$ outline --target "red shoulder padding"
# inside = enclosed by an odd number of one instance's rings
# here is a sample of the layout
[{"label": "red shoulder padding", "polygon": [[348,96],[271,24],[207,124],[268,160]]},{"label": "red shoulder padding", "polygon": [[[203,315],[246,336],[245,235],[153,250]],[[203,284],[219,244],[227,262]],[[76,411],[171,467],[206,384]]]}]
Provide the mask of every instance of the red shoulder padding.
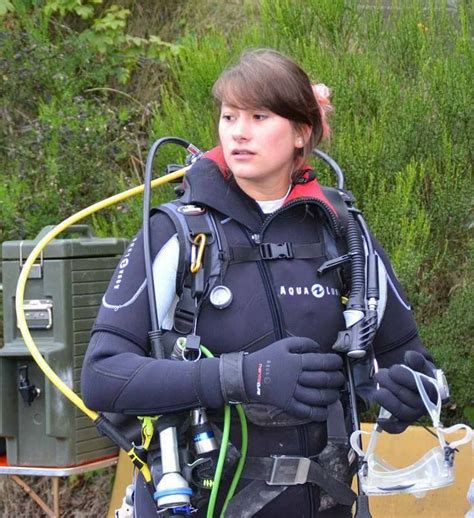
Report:
[{"label": "red shoulder padding", "polygon": [[325,195],[320,186],[316,178],[306,183],[298,184],[295,185],[286,199],[285,204],[298,199],[299,198],[314,198],[323,202],[329,207],[336,216],[338,216],[338,212],[332,204]]},{"label": "red shoulder padding", "polygon": [[203,156],[203,158],[206,158],[214,162],[218,167],[221,172],[225,177],[229,176],[229,169],[224,157],[223,151],[221,146],[217,146],[212,149],[206,152]]}]

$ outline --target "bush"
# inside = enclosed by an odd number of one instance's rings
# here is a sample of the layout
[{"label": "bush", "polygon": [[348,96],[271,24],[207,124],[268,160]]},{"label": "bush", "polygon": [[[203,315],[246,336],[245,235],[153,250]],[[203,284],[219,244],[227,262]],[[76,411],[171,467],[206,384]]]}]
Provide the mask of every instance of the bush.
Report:
[{"label": "bush", "polygon": [[[84,207],[121,190],[130,183],[141,183],[142,157],[148,144],[145,128],[151,109],[120,89],[120,83],[126,81],[141,59],[154,63],[159,68],[169,53],[177,52],[178,47],[164,42],[157,36],[150,36],[148,40],[126,34],[125,25],[129,10],[110,5],[92,21],[88,21],[97,5],[83,5],[78,1],[49,0],[41,7],[29,8],[27,2],[16,2],[14,12],[6,17],[5,28],[1,34],[0,95],[2,99],[0,137],[1,146],[0,167],[3,172],[0,193],[3,202],[0,211],[0,241],[20,238],[32,238],[43,225],[57,222]],[[83,26],[81,31],[72,30],[64,22],[74,16]]]},{"label": "bush", "polygon": [[[452,355],[456,337],[469,336],[467,314],[461,312],[462,303],[452,300],[468,250],[466,235],[472,191],[472,152],[467,138],[472,131],[472,65],[472,56],[467,29],[468,10],[462,4],[456,13],[437,5],[424,9],[421,2],[405,2],[391,12],[374,9],[358,10],[356,1],[311,0],[300,2],[262,0],[260,18],[239,31],[228,34],[219,30],[208,31],[205,35],[184,39],[182,52],[171,62],[172,77],[164,86],[161,103],[152,123],[154,136],[169,134],[185,136],[204,148],[212,147],[216,140],[210,89],[219,73],[244,49],[250,47],[274,47],[290,55],[306,69],[315,82],[324,82],[332,88],[336,110],[332,120],[333,136],[326,148],[347,173],[347,186],[353,191],[371,226],[391,257],[396,270],[409,295],[426,340],[442,367],[456,375],[453,385],[453,399],[461,405],[469,403],[462,387],[472,387],[465,359],[460,355]],[[451,327],[439,324],[457,321],[457,333],[447,340]],[[334,182],[318,163],[324,181]]]}]

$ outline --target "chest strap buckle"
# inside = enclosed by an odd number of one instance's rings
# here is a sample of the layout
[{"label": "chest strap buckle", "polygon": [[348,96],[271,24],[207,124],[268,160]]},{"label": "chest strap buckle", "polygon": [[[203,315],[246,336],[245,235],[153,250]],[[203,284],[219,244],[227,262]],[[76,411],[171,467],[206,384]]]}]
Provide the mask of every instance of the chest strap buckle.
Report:
[{"label": "chest strap buckle", "polygon": [[260,254],[263,260],[284,259],[290,259],[294,258],[293,248],[291,243],[286,242],[278,244],[274,243],[260,243]]}]

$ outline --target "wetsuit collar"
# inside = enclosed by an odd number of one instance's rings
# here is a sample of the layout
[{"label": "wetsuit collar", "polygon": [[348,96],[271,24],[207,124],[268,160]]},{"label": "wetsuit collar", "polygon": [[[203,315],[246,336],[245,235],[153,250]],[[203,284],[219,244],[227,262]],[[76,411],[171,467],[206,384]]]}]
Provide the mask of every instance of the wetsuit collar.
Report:
[{"label": "wetsuit collar", "polygon": [[180,201],[188,204],[195,204],[207,206],[239,222],[255,233],[259,232],[263,222],[264,216],[255,200],[245,194],[230,175],[224,175],[217,163],[205,156],[198,161],[186,175],[184,179],[185,192]]},{"label": "wetsuit collar", "polygon": [[[224,158],[221,147],[217,147],[206,153],[203,158],[196,162],[184,179],[185,193],[181,199],[182,202],[189,204],[193,203],[210,207],[228,216],[249,228],[253,232],[258,233],[265,217],[256,201],[243,192],[232,177]],[[308,176],[312,170],[308,165],[305,169],[306,179],[294,186],[284,204],[301,199],[315,198],[324,201],[332,208],[331,204],[327,199],[317,181],[314,177]]]}]

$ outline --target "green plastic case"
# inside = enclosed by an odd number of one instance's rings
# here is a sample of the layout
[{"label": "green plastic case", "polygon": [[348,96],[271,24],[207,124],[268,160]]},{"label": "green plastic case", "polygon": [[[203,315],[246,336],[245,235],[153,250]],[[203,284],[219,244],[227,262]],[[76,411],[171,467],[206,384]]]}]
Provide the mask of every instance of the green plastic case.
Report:
[{"label": "green plastic case", "polygon": [[[15,294],[21,266],[38,241],[53,227],[45,227],[34,240],[4,242],[2,246],[3,312],[4,345],[0,349],[0,436],[6,439],[7,460],[9,465],[60,467],[77,465],[113,454],[118,448],[108,439],[99,435],[92,421],[62,395],[45,377],[30,355],[18,330],[15,309]],[[30,273],[24,297],[28,326],[35,342],[46,361],[64,382],[80,396],[80,373],[92,326],[103,296],[116,265],[128,244],[125,239],[95,237],[88,225],[74,225],[50,242]],[[21,393],[30,398],[31,402],[25,401]]]}]

